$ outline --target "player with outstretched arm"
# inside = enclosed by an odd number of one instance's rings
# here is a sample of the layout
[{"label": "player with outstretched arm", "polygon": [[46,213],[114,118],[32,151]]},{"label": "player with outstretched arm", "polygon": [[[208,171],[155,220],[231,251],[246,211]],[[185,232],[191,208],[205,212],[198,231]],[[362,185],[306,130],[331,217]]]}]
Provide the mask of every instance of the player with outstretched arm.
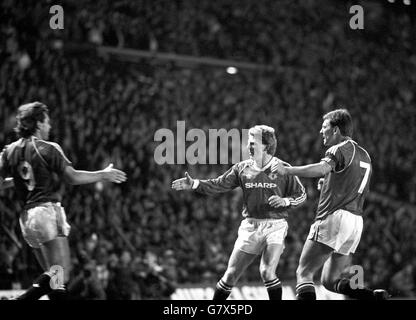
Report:
[{"label": "player with outstretched arm", "polygon": [[275,273],[281,255],[284,249],[284,242],[288,228],[287,218],[289,209],[299,205],[306,200],[305,189],[297,177],[284,176],[271,172],[271,167],[274,162],[281,161],[274,157],[277,143],[274,129],[264,125],[253,126],[249,131],[248,146],[250,159],[237,163],[221,176],[215,179],[202,180],[192,179],[187,172],[184,178],[173,181],[172,188],[176,190],[192,190],[207,195],[212,195],[229,191],[238,187],[242,188],[244,202],[242,214],[244,218],[239,228],[238,236],[229,260],[227,269],[222,277],[217,283],[213,300],[226,300],[240,277],[245,270],[257,256],[261,254],[260,274],[268,293],[270,300],[282,300],[282,289],[281,282]]},{"label": "player with outstretched arm", "polygon": [[313,279],[316,272],[323,266],[321,281],[327,290],[345,295],[351,298],[371,300],[376,299],[385,299],[389,296],[385,290],[372,290],[368,288],[354,288],[350,284],[350,279],[341,277],[342,273],[351,263],[352,256],[355,252],[361,237],[363,226],[363,206],[365,199],[369,192],[369,185],[372,172],[371,159],[367,151],[352,139],[353,127],[352,119],[347,109],[337,109],[324,115],[320,133],[323,138],[323,144],[328,148],[323,159],[318,163],[302,166],[288,167],[280,162],[274,163],[272,170],[284,176],[296,176],[309,178],[324,177],[316,217],[303,248],[296,273],[297,279],[296,293],[299,300],[315,300],[316,296]]},{"label": "player with outstretched arm", "polygon": [[[48,293],[50,299],[66,299],[67,295],[65,285],[68,281],[71,268],[68,238],[70,226],[67,222],[64,208],[60,205],[62,197],[59,190],[62,179],[73,185],[89,184],[101,181],[107,181],[118,183],[126,181],[125,173],[110,166],[102,170],[96,172],[75,170],[59,145],[48,141],[51,126],[47,106],[39,101],[19,106],[17,114],[17,126],[15,130],[20,138],[11,144],[6,146],[0,155],[0,187],[2,188],[14,186],[18,197],[24,207],[19,220],[24,239],[33,250],[38,261],[45,272],[34,281],[33,286],[16,299],[21,300],[36,300]],[[62,279],[55,284],[52,280],[58,271]]]}]

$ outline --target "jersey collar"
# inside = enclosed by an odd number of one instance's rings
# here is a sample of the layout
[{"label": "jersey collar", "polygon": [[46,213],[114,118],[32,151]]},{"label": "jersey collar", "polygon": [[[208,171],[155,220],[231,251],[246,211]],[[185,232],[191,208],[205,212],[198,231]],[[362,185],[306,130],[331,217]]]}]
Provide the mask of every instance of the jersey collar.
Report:
[{"label": "jersey collar", "polygon": [[270,167],[273,163],[274,157],[272,157],[268,162],[266,165],[261,168],[259,168],[254,160],[252,158],[252,165],[255,169],[260,171],[264,171]]}]

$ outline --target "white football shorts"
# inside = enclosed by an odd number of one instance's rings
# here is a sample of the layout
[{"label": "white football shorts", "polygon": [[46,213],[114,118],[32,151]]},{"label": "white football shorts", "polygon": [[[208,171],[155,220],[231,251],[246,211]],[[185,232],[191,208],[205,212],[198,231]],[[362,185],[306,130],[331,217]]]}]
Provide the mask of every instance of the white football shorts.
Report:
[{"label": "white football shorts", "polygon": [[238,232],[238,236],[234,247],[250,254],[261,254],[266,245],[273,244],[284,244],[284,240],[287,234],[288,224],[285,219],[265,219],[245,218],[241,223]]},{"label": "white football shorts", "polygon": [[335,252],[344,255],[348,255],[355,252],[360,241],[363,228],[363,220],[362,216],[356,215],[348,211],[340,209],[329,215],[324,219],[315,221],[312,225],[307,239],[319,242],[325,244],[334,249]]},{"label": "white football shorts", "polygon": [[19,221],[23,236],[28,245],[34,248],[39,248],[44,243],[61,236],[68,236],[71,228],[67,222],[64,208],[58,203],[46,202],[48,203],[42,203],[35,207],[24,211],[20,216]]}]

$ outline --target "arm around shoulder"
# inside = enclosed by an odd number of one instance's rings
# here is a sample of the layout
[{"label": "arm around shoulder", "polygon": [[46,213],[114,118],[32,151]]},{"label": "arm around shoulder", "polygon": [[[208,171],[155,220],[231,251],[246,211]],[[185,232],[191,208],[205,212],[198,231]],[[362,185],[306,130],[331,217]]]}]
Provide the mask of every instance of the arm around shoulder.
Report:
[{"label": "arm around shoulder", "polygon": [[321,161],[321,162],[303,166],[287,167],[286,168],[286,174],[299,176],[300,177],[312,178],[325,176],[326,174],[332,171],[332,168],[330,164],[329,164],[325,161]]}]

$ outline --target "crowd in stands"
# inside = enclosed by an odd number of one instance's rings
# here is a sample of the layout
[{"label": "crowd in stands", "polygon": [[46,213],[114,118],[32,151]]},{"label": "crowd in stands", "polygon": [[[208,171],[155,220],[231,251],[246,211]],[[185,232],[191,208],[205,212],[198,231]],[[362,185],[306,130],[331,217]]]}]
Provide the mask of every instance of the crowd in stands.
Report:
[{"label": "crowd in stands", "polygon": [[[6,1],[0,4],[5,19],[0,22],[4,44],[0,48],[0,146],[16,139],[13,132],[15,109],[23,103],[38,100],[49,105],[52,122],[52,139],[60,144],[77,169],[93,170],[111,163],[127,172],[128,182],[118,186],[103,184],[79,187],[65,186],[63,204],[72,227],[70,239],[74,267],[72,288],[80,299],[167,299],[178,285],[190,283],[213,285],[224,271],[236,237],[241,216],[242,198],[239,190],[213,198],[170,190],[171,181],[180,177],[187,171],[195,178],[216,177],[232,165],[160,165],[155,162],[154,151],[160,142],[153,141],[155,132],[162,128],[171,129],[176,136],[177,121],[184,120],[187,129],[247,129],[256,124],[266,124],[276,128],[278,143],[276,155],[294,165],[316,162],[325,152],[319,133],[322,115],[335,107],[346,107],[351,111],[355,124],[354,138],[371,154],[374,172],[371,184],[372,195],[365,206],[363,235],[354,263],[364,266],[366,285],[385,287],[400,296],[414,296],[416,292],[416,235],[416,176],[413,169],[416,159],[413,148],[416,137],[416,114],[414,88],[416,77],[415,43],[410,40],[416,26],[406,14],[393,15],[371,2],[365,31],[348,29],[348,2],[312,1],[241,1],[235,6],[231,0],[203,1],[87,1],[80,6],[70,1],[61,1],[65,14],[65,30],[51,30],[48,26],[50,1]],[[246,61],[270,65],[272,70],[265,72],[241,70],[236,74],[227,74],[222,68],[202,67],[180,67],[172,63],[158,64],[112,61],[93,52],[69,52],[50,45],[58,39],[64,43],[86,43]],[[14,282],[28,287],[37,266],[22,240],[17,218],[21,209],[12,190],[0,191],[0,224],[16,237],[0,230],[0,284],[5,288]],[[300,252],[312,221],[319,196],[315,179],[302,179],[309,195],[306,204],[291,212],[285,250],[278,268],[278,273],[283,282],[294,278]],[[243,276],[242,281],[261,281],[255,262]]]}]

